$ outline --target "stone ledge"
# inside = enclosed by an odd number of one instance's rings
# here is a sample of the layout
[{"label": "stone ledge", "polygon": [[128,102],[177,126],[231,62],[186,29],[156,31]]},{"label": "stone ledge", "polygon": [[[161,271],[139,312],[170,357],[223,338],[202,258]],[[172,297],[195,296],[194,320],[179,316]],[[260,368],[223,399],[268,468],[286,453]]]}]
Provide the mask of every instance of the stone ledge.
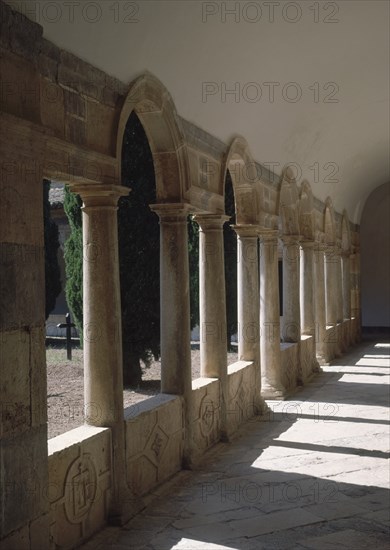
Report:
[{"label": "stone ledge", "polygon": [[49,457],[57,453],[62,451],[70,446],[77,445],[106,431],[110,431],[110,428],[89,426],[90,425],[83,425],[53,438],[48,440],[48,455]]},{"label": "stone ledge", "polygon": [[174,395],[161,393],[138,403],[131,405],[124,410],[124,418],[125,422],[133,421],[137,417],[141,415],[159,408],[160,407],[172,402],[176,400],[180,400],[182,397]]},{"label": "stone ledge", "polygon": [[228,365],[227,371],[229,376],[230,375],[239,372],[254,364],[254,361],[238,361]]},{"label": "stone ledge", "polygon": [[218,382],[219,378],[216,378],[200,377],[192,381],[192,390],[197,390],[208,385],[213,383],[214,382]]}]

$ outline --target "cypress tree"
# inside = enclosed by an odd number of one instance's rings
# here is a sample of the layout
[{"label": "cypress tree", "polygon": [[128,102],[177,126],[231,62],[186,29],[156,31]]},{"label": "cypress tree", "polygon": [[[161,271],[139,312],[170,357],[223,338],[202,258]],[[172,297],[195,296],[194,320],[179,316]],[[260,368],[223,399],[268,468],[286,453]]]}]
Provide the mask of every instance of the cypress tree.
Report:
[{"label": "cypress tree", "polygon": [[81,210],[82,202],[80,196],[70,192],[69,188],[65,185],[64,210],[68,218],[71,230],[70,236],[65,243],[64,257],[65,261],[66,279],[66,299],[72,315],[72,320],[75,324],[82,344],[83,334],[83,249],[82,226],[82,214]]},{"label": "cypress tree", "polygon": [[227,347],[228,351],[232,351],[232,347],[231,340],[233,335],[237,333],[237,241],[236,233],[230,226],[236,224],[236,217],[234,195],[233,185],[230,173],[231,172],[227,171],[225,182],[225,214],[231,218],[223,226],[225,266],[225,280],[226,302],[227,332]]},{"label": "cypress tree", "polygon": [[58,262],[59,234],[57,225],[51,218],[49,197],[50,185],[50,181],[43,179],[43,203],[44,225],[44,240],[45,262],[45,318],[47,319],[51,311],[54,309],[57,297],[60,293],[62,288],[61,283],[60,267]]}]

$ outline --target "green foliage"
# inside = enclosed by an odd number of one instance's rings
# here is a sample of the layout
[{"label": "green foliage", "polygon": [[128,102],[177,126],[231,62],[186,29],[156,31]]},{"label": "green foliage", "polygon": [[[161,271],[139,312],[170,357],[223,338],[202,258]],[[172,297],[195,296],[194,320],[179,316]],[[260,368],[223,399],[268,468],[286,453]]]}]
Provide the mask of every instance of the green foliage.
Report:
[{"label": "green foliage", "polygon": [[195,327],[199,325],[199,229],[198,224],[189,217],[188,222],[188,249],[189,253],[190,291],[190,320],[191,330]]},{"label": "green foliage", "polygon": [[119,200],[118,219],[119,264],[120,272],[122,319],[123,367],[125,384],[134,386],[140,384],[142,371],[140,361],[148,366],[153,359],[158,359],[160,352],[160,253],[160,233],[157,215],[151,211],[149,205],[156,202],[156,193],[153,160],[146,134],[134,111],[128,121],[124,134],[122,154],[122,184],[131,188],[130,194]]},{"label": "green foliage", "polygon": [[62,288],[61,283],[60,269],[57,256],[59,245],[59,234],[57,224],[51,218],[49,197],[50,181],[44,179],[43,184],[43,203],[44,225],[45,270],[45,317],[47,319],[51,311],[54,309],[57,297],[60,293]]},{"label": "green foliage", "polygon": [[[118,232],[122,325],[123,367],[124,385],[129,386],[140,385],[142,373],[141,362],[147,367],[154,358],[158,360],[160,353],[160,229],[157,215],[150,210],[150,205],[156,202],[156,192],[153,159],[146,134],[134,111],[129,118],[124,134],[122,154],[122,184],[131,189],[130,195],[120,198],[118,205]],[[71,235],[65,246],[65,256],[67,279],[66,291],[68,303],[78,330],[82,335],[82,240],[81,199],[66,189],[64,208],[67,214],[71,228]],[[197,224],[188,218],[190,280],[191,328],[199,324],[199,270],[198,263],[199,249]]]},{"label": "green foliage", "polygon": [[224,224],[223,230],[224,242],[225,268],[226,309],[227,323],[227,347],[228,351],[232,350],[231,339],[233,335],[237,333],[237,241],[236,232],[229,226],[235,224],[236,218],[233,185],[229,171],[227,171],[225,183],[225,212],[227,216],[230,216],[230,220]]},{"label": "green foliage", "polygon": [[65,244],[65,249],[64,254],[66,274],[66,299],[72,314],[72,320],[75,324],[82,344],[83,334],[83,249],[82,226],[82,215],[81,210],[82,202],[80,197],[70,192],[67,186],[65,188],[64,207],[71,229],[71,233]]}]

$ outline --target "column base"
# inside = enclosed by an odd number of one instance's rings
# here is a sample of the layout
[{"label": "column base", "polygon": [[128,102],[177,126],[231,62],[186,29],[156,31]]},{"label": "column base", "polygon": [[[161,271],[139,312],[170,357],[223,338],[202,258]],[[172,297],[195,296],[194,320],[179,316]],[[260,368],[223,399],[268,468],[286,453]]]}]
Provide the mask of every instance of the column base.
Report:
[{"label": "column base", "polygon": [[282,400],[286,399],[287,395],[286,390],[283,388],[275,388],[266,384],[262,384],[261,395],[261,397],[265,400]]}]

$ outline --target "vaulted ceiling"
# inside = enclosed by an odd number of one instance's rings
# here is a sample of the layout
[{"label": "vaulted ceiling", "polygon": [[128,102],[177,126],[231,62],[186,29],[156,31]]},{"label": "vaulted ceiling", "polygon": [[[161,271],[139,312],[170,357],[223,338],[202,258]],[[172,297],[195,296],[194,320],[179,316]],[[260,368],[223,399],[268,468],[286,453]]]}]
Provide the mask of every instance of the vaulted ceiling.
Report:
[{"label": "vaulted ceiling", "polygon": [[[324,199],[331,194],[337,211],[346,208],[352,221],[358,222],[365,200],[374,188],[389,181],[389,3],[385,0],[340,0],[336,2],[285,1],[271,2],[220,2],[149,0],[138,1],[56,2],[29,2],[28,16],[43,25],[45,37],[127,84],[146,70],[159,78],[171,93],[179,114],[227,143],[239,133],[248,140],[255,160],[271,165],[278,173],[286,163],[296,163],[298,180],[308,179],[317,197]],[[11,5],[24,4],[8,0]]]}]

